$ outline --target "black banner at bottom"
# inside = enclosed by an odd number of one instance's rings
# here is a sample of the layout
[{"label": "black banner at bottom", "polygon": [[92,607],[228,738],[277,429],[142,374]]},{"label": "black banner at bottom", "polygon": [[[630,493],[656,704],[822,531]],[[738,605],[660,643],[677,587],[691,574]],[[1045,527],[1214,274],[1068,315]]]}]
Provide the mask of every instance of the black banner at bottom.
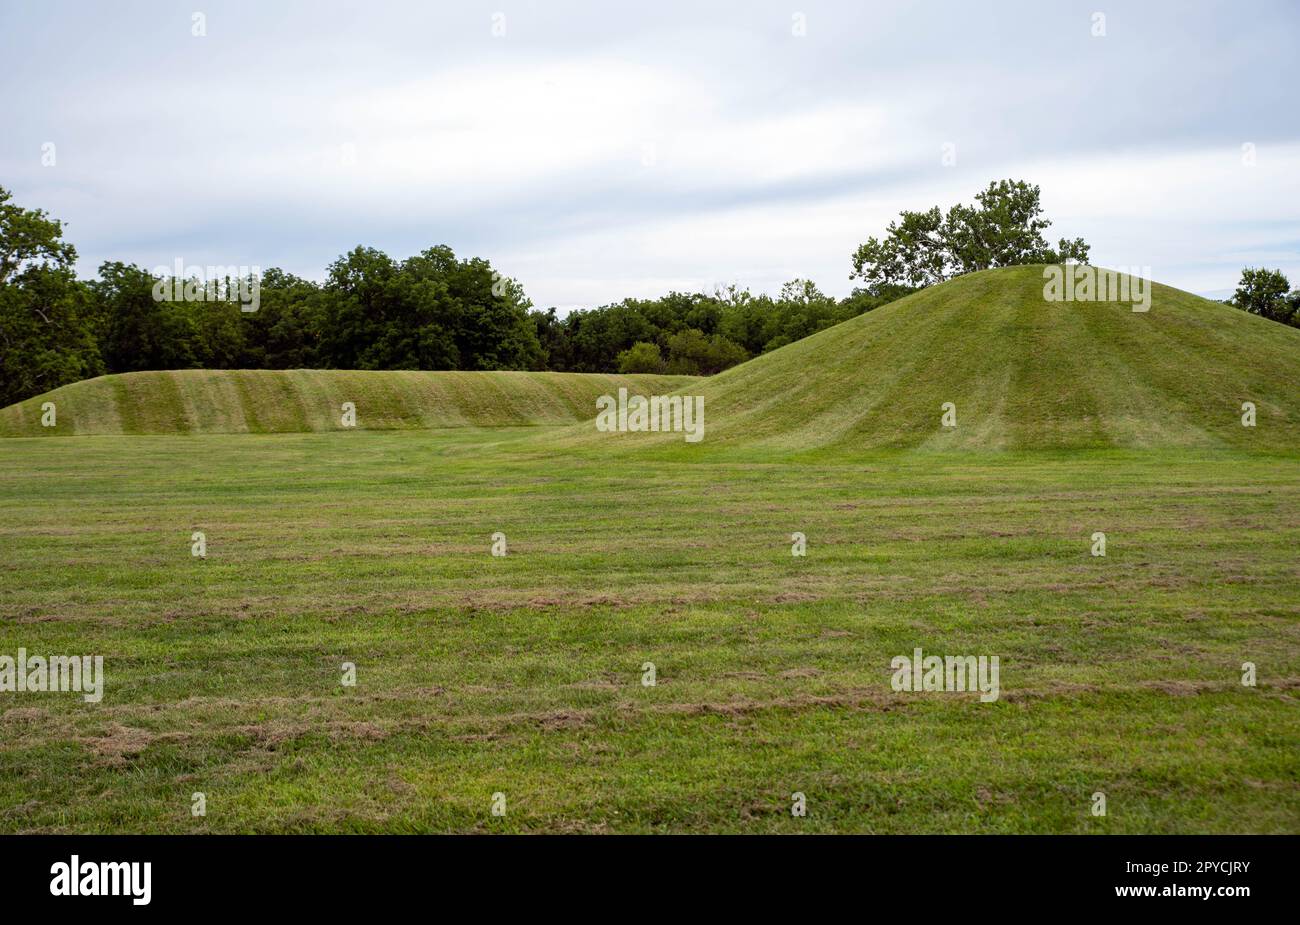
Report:
[{"label": "black banner at bottom", "polygon": [[489,902],[494,909],[517,904],[532,911],[612,901],[605,911],[652,912],[661,902],[702,894],[738,907],[804,902],[849,893],[863,909],[944,907],[966,896],[988,903],[1050,900],[1056,909],[1101,905],[1177,908],[1182,915],[1192,905],[1225,914],[1261,901],[1273,905],[1295,895],[1292,874],[1300,838],[1243,836],[658,836],[646,837],[458,836],[28,836],[0,836],[0,874],[7,910],[39,906],[126,911],[284,909],[293,911],[367,909],[396,900],[427,901],[432,897]]}]

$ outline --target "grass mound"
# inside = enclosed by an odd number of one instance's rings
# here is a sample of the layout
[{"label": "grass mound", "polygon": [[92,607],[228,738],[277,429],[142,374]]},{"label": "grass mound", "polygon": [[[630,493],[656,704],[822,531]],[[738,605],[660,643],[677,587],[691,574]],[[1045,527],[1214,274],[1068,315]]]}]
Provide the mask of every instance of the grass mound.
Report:
[{"label": "grass mound", "polygon": [[[687,387],[684,392],[704,396],[706,427],[701,446],[728,445],[780,450],[900,448],[986,450],[1113,448],[1230,448],[1284,453],[1300,447],[1300,331],[1164,285],[1152,284],[1149,311],[1135,312],[1130,301],[1054,302],[1044,298],[1044,266],[1024,266],[970,274],[910,296]],[[540,439],[574,443],[682,442],[682,434],[598,433],[590,424]],[[1244,402],[1256,405],[1257,426],[1242,426]],[[943,427],[943,404],[954,405],[956,427]]]},{"label": "grass mound", "polygon": [[[518,372],[348,371],[342,370],[180,370],[111,375],[74,383],[0,410],[0,437],[87,434],[177,434],[311,432],[343,429],[343,402],[354,403],[357,429],[422,429],[467,426],[487,427],[567,424],[592,416],[596,397],[625,388],[643,390],[674,390],[695,381],[692,377]],[[55,427],[42,426],[42,407],[47,402],[55,403]]]}]

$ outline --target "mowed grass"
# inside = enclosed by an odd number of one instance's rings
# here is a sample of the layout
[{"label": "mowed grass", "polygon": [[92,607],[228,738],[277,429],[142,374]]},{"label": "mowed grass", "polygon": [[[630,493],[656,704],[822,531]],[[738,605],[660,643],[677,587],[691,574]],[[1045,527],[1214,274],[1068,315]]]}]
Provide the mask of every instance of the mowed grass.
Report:
[{"label": "mowed grass", "polygon": [[[343,431],[343,402],[352,403],[357,426],[370,430],[555,425],[590,419],[598,395],[617,393],[620,387],[651,392],[671,391],[699,380],[688,376],[589,374],[513,371],[203,370],[193,369],[117,374],[76,382],[0,410],[0,436],[63,436],[97,434],[191,434]],[[44,426],[45,404],[54,404],[54,426]]]},{"label": "mowed grass", "polygon": [[[748,451],[689,459],[662,452],[560,455],[538,448],[530,430],[0,440],[0,654],[103,654],[108,680],[101,704],[55,693],[0,693],[0,831],[111,832],[1300,832],[1300,460],[1223,454],[889,454],[823,459]],[[895,693],[890,659],[920,646],[929,654],[999,655],[1002,697],[986,705],[973,694]],[[190,556],[192,531],[207,533],[207,560]],[[1107,557],[1089,555],[1093,531],[1107,532]],[[791,532],[807,534],[807,557],[791,557]],[[791,817],[793,792],[807,794],[808,817]],[[508,556],[490,556],[495,531],[507,534]],[[1257,664],[1258,686],[1240,684],[1244,661]],[[1094,792],[1107,794],[1108,816],[1090,815]],[[206,793],[207,816],[191,816],[193,793]],[[341,684],[343,662],[357,665],[356,687]],[[644,662],[655,664],[657,685],[642,686]],[[493,793],[505,794],[506,815],[491,815]]]},{"label": "mowed grass", "polygon": [[[590,426],[600,395],[681,393],[704,399],[706,446],[786,453],[913,449],[948,452],[1126,449],[1295,453],[1300,446],[1300,331],[1161,284],[1142,283],[1150,292],[1149,311],[1135,312],[1131,301],[1046,301],[1044,266],[1018,266],[967,274],[906,297],[710,377],[519,372],[184,370],[116,375],[75,383],[0,410],[0,436],[326,432],[343,430],[342,403],[355,405],[358,426],[367,430],[572,425],[566,433],[542,437],[547,447],[604,452],[610,440]],[[639,434],[638,445],[680,446],[680,433]],[[57,407],[57,426],[42,426],[42,408],[49,402]],[[957,427],[939,426],[946,403],[954,406]],[[1254,405],[1255,426],[1242,426],[1245,404]]]},{"label": "mowed grass", "polygon": [[[1051,302],[1044,300],[1044,266],[1019,266],[968,274],[926,289],[681,389],[704,397],[707,444],[781,451],[913,448],[944,451],[1071,449],[1237,449],[1248,452],[1295,452],[1300,446],[1300,331],[1167,286],[1152,283],[1149,312],[1134,312],[1131,301]],[[571,446],[595,446],[604,441],[591,427],[576,425],[566,437]],[[955,405],[956,428],[939,427],[944,403]],[[1243,403],[1256,406],[1257,426],[1242,427]],[[677,435],[660,435],[659,442],[673,443]]]}]

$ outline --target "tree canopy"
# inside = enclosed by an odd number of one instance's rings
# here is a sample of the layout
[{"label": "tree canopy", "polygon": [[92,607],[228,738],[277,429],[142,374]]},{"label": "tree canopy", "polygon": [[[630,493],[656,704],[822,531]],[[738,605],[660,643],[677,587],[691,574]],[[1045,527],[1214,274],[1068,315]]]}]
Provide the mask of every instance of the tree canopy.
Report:
[{"label": "tree canopy", "polygon": [[[1089,246],[1079,238],[1048,247],[1038,186],[1002,179],[977,195],[974,204],[901,213],[882,239],[871,238],[853,254],[853,277],[866,283],[843,300],[827,295],[808,279],[792,279],[774,297],[732,285],[706,292],[672,292],[655,299],[629,299],[560,316],[555,308],[536,310],[517,281],[504,276],[483,258],[459,258],[443,244],[398,261],[376,248],[358,246],[331,263],[320,283],[273,268],[259,275],[257,311],[243,311],[231,279],[171,286],[139,266],[107,260],[92,281],[75,278],[76,249],[63,238],[63,225],[40,210],[18,207],[0,187],[0,406],[100,373],[174,368],[321,368],[459,370],[545,370],[583,372],[659,372],[709,375],[832,326],[914,291],[958,275],[994,267],[1088,259]],[[1245,269],[1232,304],[1266,318],[1300,326],[1300,297],[1279,270]]]},{"label": "tree canopy", "polygon": [[1245,268],[1230,304],[1256,315],[1300,328],[1300,290],[1291,293],[1289,280],[1281,271],[1262,268]]},{"label": "tree canopy", "polygon": [[40,212],[9,205],[10,194],[0,189],[0,403],[7,404],[72,381],[108,372],[186,368],[317,368],[467,370],[521,369],[590,372],[636,371],[711,374],[859,314],[909,291],[899,287],[879,296],[860,292],[842,301],[826,295],[807,279],[788,282],[777,299],[733,286],[710,293],[671,292],[657,299],[630,299],[565,315],[535,309],[518,282],[502,275],[482,258],[458,258],[448,246],[435,246],[400,261],[375,248],[358,246],[331,263],[320,283],[273,268],[260,274],[257,311],[242,311],[230,280],[167,285],[144,268],[116,261],[103,262],[94,280],[77,281],[73,269],[76,252],[62,237],[63,225]]},{"label": "tree canopy", "polygon": [[1041,189],[1024,181],[1001,180],[990,183],[987,189],[975,195],[976,205],[955,204],[945,215],[937,205],[925,211],[902,211],[898,220],[888,224],[884,239],[870,238],[854,252],[852,278],[865,281],[868,292],[877,293],[889,287],[925,287],[962,274],[998,267],[1071,261],[1086,262],[1090,248],[1081,238],[1060,240],[1054,250],[1042,235],[1052,222],[1042,217]]},{"label": "tree canopy", "polygon": [[101,374],[105,370],[93,331],[92,304],[86,289],[77,282],[73,269],[76,253],[74,246],[62,239],[62,223],[48,218],[43,211],[25,209],[11,203],[11,193],[0,187],[0,406],[72,381]]}]

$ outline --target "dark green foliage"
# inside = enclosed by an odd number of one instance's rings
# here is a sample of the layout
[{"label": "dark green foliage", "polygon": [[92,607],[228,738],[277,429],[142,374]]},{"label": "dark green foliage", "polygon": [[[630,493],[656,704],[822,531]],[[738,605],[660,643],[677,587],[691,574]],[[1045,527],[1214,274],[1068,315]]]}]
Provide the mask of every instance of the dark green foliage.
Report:
[{"label": "dark green foliage", "polygon": [[95,299],[96,332],[105,365],[110,372],[123,372],[185,368],[199,365],[194,350],[198,335],[191,303],[173,303],[155,299],[154,288],[158,281],[146,269],[117,262],[107,262],[100,266],[99,279],[88,285]]},{"label": "dark green foliage", "polygon": [[0,286],[0,407],[78,380],[99,375],[105,371],[89,319],[90,298],[85,286],[75,280],[70,269],[33,266],[11,278],[10,282]]},{"label": "dark green foliage", "polygon": [[[839,323],[914,291],[907,286],[886,286],[856,291],[842,301],[822,294],[810,280],[795,280],[785,285],[777,299],[733,286],[711,294],[674,292],[655,300],[629,300],[591,310],[574,311],[561,320],[553,311],[533,313],[534,322],[547,355],[547,368],[559,371],[590,372],[634,371],[620,368],[625,357],[637,343],[657,346],[665,373],[709,375]],[[629,362],[648,363],[649,353],[642,349]]]},{"label": "dark green foliage", "polygon": [[1231,304],[1248,312],[1279,322],[1300,328],[1300,290],[1288,293],[1290,286],[1289,279],[1279,270],[1270,270],[1263,268],[1245,268]]},{"label": "dark green foliage", "polygon": [[0,190],[0,404],[8,404],[76,380],[106,373],[193,368],[226,369],[342,368],[359,369],[618,371],[712,374],[846,320],[912,291],[911,285],[874,283],[841,301],[825,295],[806,279],[788,282],[777,299],[733,287],[710,294],[671,292],[659,299],[632,299],[559,317],[555,309],[536,311],[517,282],[501,275],[484,259],[458,259],[448,247],[438,245],[400,262],[375,248],[357,247],[331,264],[324,284],[308,281],[272,267],[261,275],[256,310],[245,312],[238,280],[174,280],[122,262],[105,262],[92,282],[77,282],[72,270],[76,250],[62,240],[62,225],[39,212],[8,205],[9,194]]},{"label": "dark green foliage", "polygon": [[275,369],[311,368],[323,365],[320,359],[320,329],[317,321],[322,315],[325,299],[319,285],[272,267],[261,275],[260,306],[257,311],[243,314],[242,325],[244,340],[240,368]]},{"label": "dark green foliage", "polygon": [[0,186],[0,285],[8,284],[17,276],[34,267],[50,269],[68,269],[76,259],[75,247],[62,239],[62,222],[48,218],[43,210],[25,209],[11,203],[11,194]]},{"label": "dark green foliage", "polygon": [[27,210],[10,203],[11,195],[0,187],[0,405],[4,405],[104,371],[93,334],[88,292],[75,278],[72,267],[77,255],[72,245],[62,240],[62,223],[47,218],[42,210]]},{"label": "dark green foliage", "polygon": [[954,205],[945,216],[937,206],[923,212],[902,211],[897,222],[890,222],[885,239],[871,238],[854,253],[852,278],[861,278],[871,287],[925,287],[962,274],[998,267],[1070,261],[1086,263],[1090,248],[1081,238],[1060,240],[1053,250],[1042,235],[1052,222],[1042,217],[1039,187],[1022,181],[1000,180],[976,195],[977,206]]},{"label": "dark green foliage", "polygon": [[449,247],[433,247],[400,263],[372,248],[358,247],[332,264],[323,292],[319,357],[326,366],[363,369],[528,369],[540,366],[542,351],[537,331],[527,312],[530,306],[517,283],[494,272],[488,262],[480,259],[457,260]]},{"label": "dark green foliage", "polygon": [[664,362],[659,348],[657,344],[645,342],[637,342],[628,349],[620,353],[617,358],[618,364],[618,372],[627,374],[644,373],[660,373],[664,367]]},{"label": "dark green foliage", "polygon": [[720,335],[706,336],[697,328],[686,328],[668,337],[669,358],[665,369],[669,374],[688,375],[710,375],[744,361],[748,356],[744,348]]}]

